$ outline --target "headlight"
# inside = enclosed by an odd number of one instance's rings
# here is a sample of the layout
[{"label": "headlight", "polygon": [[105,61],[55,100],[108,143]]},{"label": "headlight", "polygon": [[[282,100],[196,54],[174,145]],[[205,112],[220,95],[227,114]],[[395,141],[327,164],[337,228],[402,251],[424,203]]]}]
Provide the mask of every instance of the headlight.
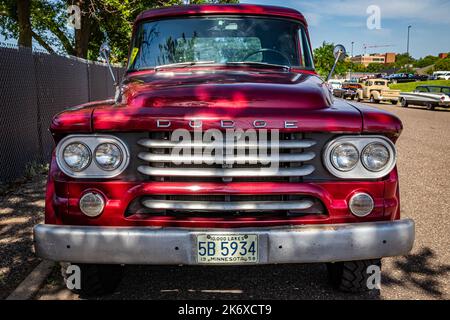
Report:
[{"label": "headlight", "polygon": [[88,147],[84,144],[79,142],[75,142],[68,145],[64,148],[63,153],[63,157],[64,161],[71,170],[79,172],[85,169],[90,164],[91,160],[91,153]]},{"label": "headlight", "polygon": [[339,178],[348,179],[377,179],[386,176],[395,167],[396,161],[396,152],[394,144],[388,139],[382,136],[342,136],[326,144],[323,154],[323,161],[326,168],[330,173]]},{"label": "headlight", "polygon": [[354,168],[358,162],[359,158],[359,155],[358,151],[354,145],[348,143],[344,143],[338,145],[334,147],[331,153],[331,159],[333,166],[337,169],[341,171],[348,171]]},{"label": "headlight", "polygon": [[371,143],[365,147],[362,153],[361,158],[363,164],[368,170],[372,171],[377,172],[385,168],[388,163],[390,158],[390,154],[388,149],[385,145],[378,143]]},{"label": "headlight", "polygon": [[98,165],[103,169],[108,171],[116,169],[121,164],[122,160],[122,154],[119,147],[117,145],[110,143],[103,143],[98,146],[95,151],[95,160]]},{"label": "headlight", "polygon": [[129,153],[128,148],[122,140],[114,136],[108,135],[87,135],[81,134],[79,135],[71,135],[66,137],[59,142],[56,148],[56,161],[59,167],[66,175],[76,178],[112,178],[122,173],[128,165],[129,161]]}]

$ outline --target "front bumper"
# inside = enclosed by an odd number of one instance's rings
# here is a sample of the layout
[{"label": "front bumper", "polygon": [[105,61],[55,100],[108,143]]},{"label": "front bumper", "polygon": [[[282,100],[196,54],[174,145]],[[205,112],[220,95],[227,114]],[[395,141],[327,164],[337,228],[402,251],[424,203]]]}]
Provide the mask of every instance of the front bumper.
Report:
[{"label": "front bumper", "polygon": [[184,264],[193,265],[197,264],[196,239],[197,234],[240,234],[245,233],[259,235],[259,264],[332,262],[370,259],[407,254],[412,248],[414,240],[414,220],[407,219],[397,221],[325,225],[292,226],[268,228],[210,229],[159,228],[141,227],[113,227],[38,225],[34,228],[35,249],[39,257],[50,260],[78,263],[122,264]]}]

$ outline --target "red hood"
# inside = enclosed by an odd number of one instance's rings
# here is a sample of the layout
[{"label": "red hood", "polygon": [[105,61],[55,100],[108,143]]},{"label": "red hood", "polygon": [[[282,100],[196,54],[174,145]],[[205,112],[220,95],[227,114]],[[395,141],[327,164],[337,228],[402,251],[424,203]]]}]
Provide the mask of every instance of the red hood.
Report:
[{"label": "red hood", "polygon": [[[170,72],[144,73],[134,75],[125,81],[124,103],[119,105],[105,102],[97,102],[66,111],[55,116],[51,128],[53,132],[131,131],[172,130],[179,128],[189,128],[189,120],[202,120],[203,129],[220,128],[220,120],[234,120],[236,128],[251,129],[255,120],[263,120],[267,122],[267,129],[279,129],[287,131],[356,133],[367,132],[387,133],[396,136],[401,130],[401,122],[393,115],[374,109],[365,109],[358,106],[353,106],[341,100],[332,101],[329,91],[321,79],[311,74],[281,72],[241,71],[206,71],[193,73],[191,69],[181,73],[179,68],[176,75]],[[171,124],[170,128],[156,128],[157,120],[168,120]],[[297,129],[285,129],[285,121],[296,121]],[[367,114],[367,121],[362,120]]]},{"label": "red hood", "polygon": [[176,72],[164,71],[145,73],[139,76],[131,76],[126,80],[125,95],[126,104],[131,107],[184,107],[191,108],[195,107],[210,108],[272,108],[277,107],[301,109],[321,109],[329,107],[331,103],[327,88],[321,79],[314,75],[298,73],[254,70],[227,70],[215,69],[211,70],[193,69],[176,69]]}]

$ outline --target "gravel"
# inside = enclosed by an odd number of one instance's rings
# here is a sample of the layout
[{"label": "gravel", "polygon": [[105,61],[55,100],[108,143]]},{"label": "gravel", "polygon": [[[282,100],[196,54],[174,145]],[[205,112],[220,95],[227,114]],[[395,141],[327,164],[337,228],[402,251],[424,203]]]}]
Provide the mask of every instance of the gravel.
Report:
[{"label": "gravel", "polygon": [[12,187],[4,194],[0,196],[0,300],[6,298],[26,277],[40,261],[34,254],[32,248],[33,248],[32,229],[35,224],[44,222],[44,196],[46,176],[41,174],[24,183]]},{"label": "gravel", "polygon": [[[400,174],[402,215],[416,220],[416,242],[413,250],[408,256],[383,259],[382,290],[363,294],[345,294],[332,290],[327,284],[325,266],[320,264],[302,265],[283,265],[242,267],[156,266],[127,266],[125,277],[115,294],[98,298],[105,299],[446,299],[450,299],[449,262],[450,220],[447,216],[450,212],[450,110],[440,110],[432,112],[418,107],[405,109],[391,105],[383,104],[376,107],[393,112],[401,118],[404,124],[404,131],[398,142],[398,166]],[[79,299],[77,295],[72,294],[61,285],[58,272],[55,271],[52,279],[38,294],[38,299]]]}]

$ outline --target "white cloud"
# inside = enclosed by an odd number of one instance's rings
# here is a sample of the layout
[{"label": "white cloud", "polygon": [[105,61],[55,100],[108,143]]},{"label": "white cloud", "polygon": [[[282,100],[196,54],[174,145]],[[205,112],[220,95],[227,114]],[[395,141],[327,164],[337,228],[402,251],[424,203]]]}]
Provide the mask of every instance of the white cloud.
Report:
[{"label": "white cloud", "polygon": [[345,0],[333,1],[319,0],[306,2],[294,0],[290,0],[287,5],[301,10],[326,16],[359,17],[367,17],[366,9],[371,5],[376,5],[380,7],[381,11],[381,19],[408,19],[439,24],[450,24],[450,1],[444,0],[361,0],[357,1],[353,0]]}]

